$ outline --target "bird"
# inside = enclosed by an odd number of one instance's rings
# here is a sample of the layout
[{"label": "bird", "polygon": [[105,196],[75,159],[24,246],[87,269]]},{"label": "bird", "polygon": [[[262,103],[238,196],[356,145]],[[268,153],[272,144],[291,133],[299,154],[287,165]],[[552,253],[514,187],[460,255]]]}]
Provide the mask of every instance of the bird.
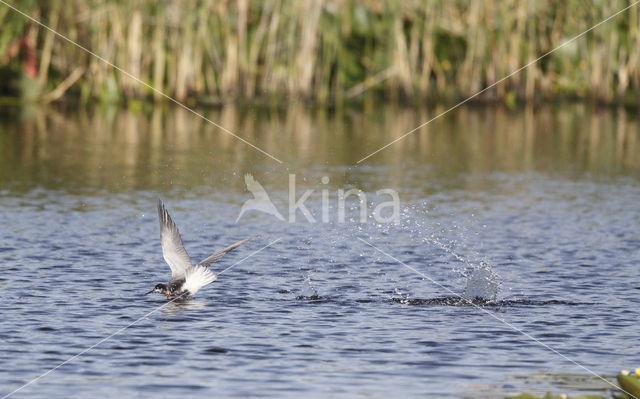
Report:
[{"label": "bird", "polygon": [[248,190],[253,194],[254,198],[245,201],[236,220],[236,224],[245,212],[251,210],[257,210],[274,216],[283,222],[285,220],[278,210],[276,208],[270,199],[267,193],[261,184],[255,180],[251,174],[245,174],[244,179]]},{"label": "bird", "polygon": [[164,294],[168,300],[172,296],[187,298],[194,295],[198,290],[216,280],[217,276],[209,269],[210,265],[218,260],[228,252],[247,242],[249,238],[237,242],[215,253],[194,265],[184,247],[177,227],[173,221],[160,198],[157,204],[160,226],[160,233],[163,256],[172,273],[171,280],[166,284],[158,284],[146,294],[157,293]]}]

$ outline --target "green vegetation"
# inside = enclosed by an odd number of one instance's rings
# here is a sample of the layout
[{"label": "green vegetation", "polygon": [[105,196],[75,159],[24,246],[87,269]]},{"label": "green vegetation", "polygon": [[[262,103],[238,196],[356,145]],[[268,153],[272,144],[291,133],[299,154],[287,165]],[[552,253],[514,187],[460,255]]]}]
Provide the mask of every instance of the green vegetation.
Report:
[{"label": "green vegetation", "polygon": [[[635,371],[635,375],[624,371],[617,375],[617,381],[621,388],[628,393],[620,392],[613,393],[613,398],[618,399],[631,399],[640,398],[640,380],[637,378],[640,377],[640,368]],[[529,394],[523,394],[507,398],[509,399],[605,399],[610,396],[592,395],[583,395],[569,398],[565,395],[553,395],[548,392],[545,396],[540,396]]]},{"label": "green vegetation", "polygon": [[632,399],[632,395],[636,398],[640,398],[640,379],[637,378],[640,377],[640,369],[636,369],[635,375],[631,374],[626,374],[622,373],[617,376],[617,380],[620,387],[630,394],[623,393],[618,396],[618,399]]},{"label": "green vegetation", "polygon": [[[207,102],[301,98],[325,104],[367,98],[402,99],[410,101],[453,101],[473,94],[630,4],[622,0],[584,2],[580,0],[521,1],[389,0],[264,0],[138,1],[95,0],[64,2],[60,0],[14,0],[13,5],[144,81],[181,101],[197,100]],[[535,101],[562,98],[588,98],[598,102],[637,103],[640,90],[640,7],[634,7],[485,93],[478,100],[514,103],[519,100]],[[21,95],[50,101],[70,92],[82,101],[96,100],[109,102],[162,96],[0,4],[0,91],[7,95]],[[21,76],[25,75],[36,84],[27,84]]]},{"label": "green vegetation", "polygon": [[577,396],[569,398],[567,396],[547,394],[543,396],[534,395],[528,394],[522,394],[517,396],[509,397],[509,399],[606,399],[602,396],[598,395],[585,395]]}]

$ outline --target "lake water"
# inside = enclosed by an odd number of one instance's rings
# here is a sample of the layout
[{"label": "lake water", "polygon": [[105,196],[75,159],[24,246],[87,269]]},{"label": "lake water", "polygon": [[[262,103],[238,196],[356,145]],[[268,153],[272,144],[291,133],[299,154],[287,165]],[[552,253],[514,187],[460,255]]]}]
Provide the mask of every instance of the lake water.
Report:
[{"label": "lake water", "polygon": [[[571,105],[514,111],[488,107],[458,109],[363,162],[359,160],[443,110],[390,108],[326,112],[293,104],[287,109],[258,110],[229,107],[204,112],[206,116],[281,160],[282,165],[186,111],[165,105],[148,114],[116,110],[3,109],[0,119],[0,353],[0,395],[6,395],[95,344],[100,344],[15,393],[14,397],[235,397],[500,398],[520,392],[604,393],[612,387],[568,358],[611,381],[618,370],[638,368],[640,304],[640,124],[636,112]],[[195,262],[242,238],[253,239],[211,266],[217,272],[232,267],[188,301],[167,302],[162,295],[142,295],[171,275],[161,255],[156,203],[161,197],[179,228],[186,248]],[[243,203],[251,197],[243,178],[250,172],[269,195],[279,213],[289,220],[290,180],[295,180],[294,202],[313,189],[304,204],[315,223],[298,210],[293,224],[253,209],[236,221]],[[399,199],[397,224],[375,219],[393,215],[393,207],[376,214],[374,209],[390,199],[383,189],[395,190]],[[356,195],[346,198],[342,221],[338,191],[362,189],[368,201],[363,208]],[[456,296],[485,297],[471,305]]]}]

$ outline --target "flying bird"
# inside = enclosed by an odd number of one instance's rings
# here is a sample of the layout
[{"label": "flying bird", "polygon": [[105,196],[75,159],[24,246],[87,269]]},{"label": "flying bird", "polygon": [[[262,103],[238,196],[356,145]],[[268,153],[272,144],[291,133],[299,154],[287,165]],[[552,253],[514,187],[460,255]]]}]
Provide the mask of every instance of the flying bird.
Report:
[{"label": "flying bird", "polygon": [[236,224],[245,212],[251,210],[257,210],[274,216],[283,222],[285,220],[273,204],[264,188],[259,182],[255,180],[251,174],[245,174],[244,179],[248,190],[253,194],[254,198],[245,201],[236,220]]},{"label": "flying bird", "polygon": [[164,294],[168,299],[172,296],[177,296],[185,298],[193,295],[201,288],[216,280],[217,276],[208,268],[210,264],[215,262],[228,252],[236,248],[250,239],[246,239],[235,243],[208,257],[197,264],[193,265],[190,258],[183,245],[178,229],[165,208],[162,202],[158,199],[158,212],[160,224],[161,241],[164,258],[171,270],[172,274],[171,280],[166,284],[158,284],[150,291],[146,294],[155,293],[159,293]]}]

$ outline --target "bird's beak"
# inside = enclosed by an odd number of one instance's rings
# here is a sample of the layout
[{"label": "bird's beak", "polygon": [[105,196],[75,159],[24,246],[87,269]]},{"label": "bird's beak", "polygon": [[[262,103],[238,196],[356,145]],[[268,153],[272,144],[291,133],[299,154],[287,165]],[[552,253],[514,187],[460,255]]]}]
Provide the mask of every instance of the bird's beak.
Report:
[{"label": "bird's beak", "polygon": [[152,290],[146,293],[144,294],[146,295],[150,294],[154,292],[154,290]]}]

